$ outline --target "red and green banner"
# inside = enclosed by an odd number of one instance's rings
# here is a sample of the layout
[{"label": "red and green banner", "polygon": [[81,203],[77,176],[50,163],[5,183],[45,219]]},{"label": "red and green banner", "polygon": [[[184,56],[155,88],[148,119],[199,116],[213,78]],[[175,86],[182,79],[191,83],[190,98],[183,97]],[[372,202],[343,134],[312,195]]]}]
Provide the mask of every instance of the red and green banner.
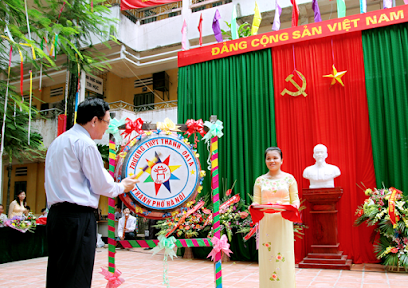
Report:
[{"label": "red and green banner", "polygon": [[126,10],[144,8],[154,6],[156,6],[170,3],[174,2],[178,2],[181,0],[121,0],[121,10]]},{"label": "red and green banner", "polygon": [[[297,31],[307,31],[304,26],[263,34],[186,51],[179,53],[179,80],[178,111],[180,123],[191,118],[207,118],[215,114],[224,122],[224,136],[219,161],[228,167],[219,170],[220,179],[237,182],[234,190],[249,204],[256,177],[265,173],[264,152],[267,147],[278,146],[282,149],[284,158],[283,171],[293,174],[297,181],[301,198],[303,188],[308,188],[309,182],[302,176],[304,168],[314,164],[313,147],[320,142],[328,147],[327,163],[337,165],[342,173],[335,181],[335,185],[343,188],[344,193],[338,204],[338,236],[341,251],[356,263],[377,262],[370,239],[372,229],[362,226],[354,227],[355,209],[364,202],[365,196],[360,187],[394,187],[408,193],[408,151],[407,147],[408,131],[408,103],[406,95],[408,88],[408,25],[407,21],[408,5],[351,16],[360,18],[359,23],[373,25],[372,29],[366,28],[343,35],[325,35],[330,37],[317,37],[310,41],[299,40],[288,45],[276,45],[272,48],[244,53],[244,49],[221,55],[215,55],[218,59],[208,55],[214,47],[229,49],[233,43],[244,43],[248,46],[256,39],[260,40],[265,35],[280,35]],[[252,254],[251,241],[243,245],[238,234],[232,242],[237,241],[232,248],[238,260],[256,260],[256,255]],[[312,242],[307,229],[305,239],[295,241],[296,258],[297,262],[305,256]],[[309,32],[317,24],[323,26],[357,18],[348,17],[307,25]],[[344,86],[330,78],[322,77],[341,73]],[[302,214],[303,223],[311,223],[306,209]],[[209,156],[205,149],[198,150],[203,160]],[[206,180],[203,191],[210,191],[210,183]],[[400,19],[391,18],[391,14],[399,15]]]},{"label": "red and green banner", "polygon": [[178,52],[178,68],[189,65],[240,54],[284,45],[298,43],[303,41],[314,40],[321,38],[370,29],[401,23],[408,21],[408,6],[404,5],[388,9],[378,10],[363,14],[358,14],[342,18],[309,24],[252,36],[245,38],[241,38],[231,41],[223,42],[199,48]]}]

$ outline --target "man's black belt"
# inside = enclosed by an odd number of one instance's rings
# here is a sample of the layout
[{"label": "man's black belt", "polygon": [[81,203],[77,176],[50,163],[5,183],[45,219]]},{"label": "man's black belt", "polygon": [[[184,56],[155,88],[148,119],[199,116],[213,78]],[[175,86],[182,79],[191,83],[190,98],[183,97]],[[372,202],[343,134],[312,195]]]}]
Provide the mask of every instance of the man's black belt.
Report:
[{"label": "man's black belt", "polygon": [[71,212],[94,212],[96,209],[92,207],[79,205],[74,203],[66,202],[62,202],[58,203],[55,203],[50,207],[59,210],[63,210]]}]

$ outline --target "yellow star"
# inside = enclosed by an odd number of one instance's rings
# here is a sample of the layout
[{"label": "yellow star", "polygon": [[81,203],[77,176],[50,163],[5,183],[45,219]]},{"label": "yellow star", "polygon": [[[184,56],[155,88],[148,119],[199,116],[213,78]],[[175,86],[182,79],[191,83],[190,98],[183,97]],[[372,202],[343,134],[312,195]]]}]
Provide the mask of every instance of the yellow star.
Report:
[{"label": "yellow star", "polygon": [[195,175],[195,170],[193,168],[191,171],[192,176],[193,175]]},{"label": "yellow star", "polygon": [[333,85],[336,83],[336,79],[344,88],[344,85],[341,79],[341,77],[348,71],[344,71],[338,72],[334,65],[333,66],[333,74],[325,75],[323,77],[333,78],[331,82],[331,85]]}]

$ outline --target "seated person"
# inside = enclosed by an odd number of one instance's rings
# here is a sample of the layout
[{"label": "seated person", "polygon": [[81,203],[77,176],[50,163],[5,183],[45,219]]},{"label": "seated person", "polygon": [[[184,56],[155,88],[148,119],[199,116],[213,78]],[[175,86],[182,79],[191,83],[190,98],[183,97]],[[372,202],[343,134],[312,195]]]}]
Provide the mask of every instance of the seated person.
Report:
[{"label": "seated person", "polygon": [[37,218],[46,218],[47,216],[47,210],[48,209],[45,208],[41,209],[41,215]]},{"label": "seated person", "polygon": [[119,220],[118,225],[118,238],[121,240],[133,240],[135,237],[136,221],[136,217],[130,215],[130,209],[128,208],[123,209],[124,216]]},{"label": "seated person", "polygon": [[120,207],[119,204],[116,204],[115,207],[115,220],[118,221],[122,216],[122,212]]},{"label": "seated person", "polygon": [[0,226],[1,228],[3,224],[4,226],[4,222],[7,221],[7,217],[4,213],[4,207],[1,203],[0,206]]}]

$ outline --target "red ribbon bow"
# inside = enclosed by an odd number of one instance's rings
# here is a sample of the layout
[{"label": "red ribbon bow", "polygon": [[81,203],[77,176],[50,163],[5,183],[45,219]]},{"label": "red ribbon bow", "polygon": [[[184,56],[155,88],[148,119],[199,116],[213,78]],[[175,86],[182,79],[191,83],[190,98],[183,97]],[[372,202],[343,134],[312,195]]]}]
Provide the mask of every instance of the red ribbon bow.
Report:
[{"label": "red ribbon bow", "polygon": [[184,133],[189,135],[188,136],[188,137],[192,134],[196,132],[200,133],[201,136],[203,136],[207,133],[204,130],[204,124],[202,120],[203,119],[200,119],[196,121],[192,119],[188,119],[190,120],[187,120],[186,124],[188,128],[188,130]]},{"label": "red ribbon bow", "polygon": [[119,278],[119,277],[122,273],[117,269],[115,269],[115,273],[112,273],[102,267],[101,266],[102,271],[100,272],[99,273],[103,275],[108,282],[106,288],[116,288],[120,286],[121,284],[125,282],[126,281],[122,278]]},{"label": "red ribbon bow", "polygon": [[143,134],[142,126],[143,126],[144,121],[140,118],[138,118],[134,121],[133,122],[130,118],[126,118],[126,128],[124,132],[122,132],[122,136],[123,134],[125,138],[126,137],[132,133],[134,131],[135,131],[139,134]]}]

